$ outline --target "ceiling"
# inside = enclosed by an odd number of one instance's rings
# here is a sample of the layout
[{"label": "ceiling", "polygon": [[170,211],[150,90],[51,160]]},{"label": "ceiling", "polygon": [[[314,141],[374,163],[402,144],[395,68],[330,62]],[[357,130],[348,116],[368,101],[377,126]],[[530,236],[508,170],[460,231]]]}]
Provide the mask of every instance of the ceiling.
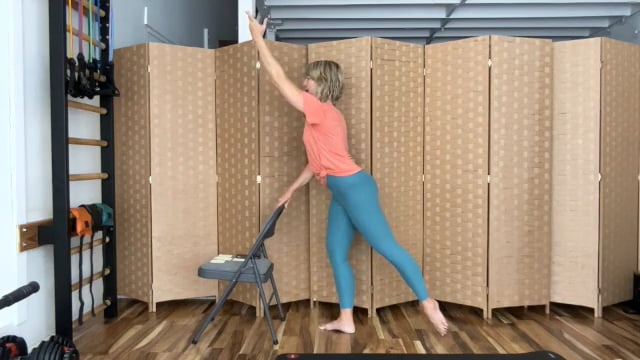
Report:
[{"label": "ceiling", "polygon": [[330,0],[263,0],[262,14],[269,14],[271,19],[266,36],[273,40],[302,44],[358,37],[378,37],[421,44],[435,43],[476,36],[495,35],[533,37],[557,40],[566,40],[597,36],[606,36],[610,27],[623,22],[640,11],[640,0],[623,1],[611,0],[573,0],[564,1],[542,0]]}]

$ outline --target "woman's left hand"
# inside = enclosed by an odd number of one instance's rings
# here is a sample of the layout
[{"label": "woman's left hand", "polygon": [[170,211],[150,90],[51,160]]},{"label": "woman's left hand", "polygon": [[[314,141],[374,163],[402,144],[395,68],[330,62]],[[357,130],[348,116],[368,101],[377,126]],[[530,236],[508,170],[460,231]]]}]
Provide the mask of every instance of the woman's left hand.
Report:
[{"label": "woman's left hand", "polygon": [[253,39],[257,39],[263,37],[265,33],[267,24],[267,18],[265,18],[261,24],[253,17],[249,11],[245,11],[249,19],[249,29]]}]

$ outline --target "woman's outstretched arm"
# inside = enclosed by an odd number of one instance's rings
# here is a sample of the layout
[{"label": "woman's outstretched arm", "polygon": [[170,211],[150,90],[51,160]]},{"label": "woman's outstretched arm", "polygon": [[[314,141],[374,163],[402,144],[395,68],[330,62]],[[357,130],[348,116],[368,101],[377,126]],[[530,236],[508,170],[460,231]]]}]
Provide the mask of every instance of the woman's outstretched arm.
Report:
[{"label": "woman's outstretched arm", "polygon": [[266,29],[267,19],[263,20],[262,24],[258,23],[256,19],[247,11],[247,15],[249,19],[249,29],[255,45],[259,53],[261,63],[261,67],[266,69],[275,85],[288,102],[298,110],[303,112],[303,91],[295,85],[286,75],[281,66],[273,56],[270,51],[263,37]]},{"label": "woman's outstretched arm", "polygon": [[278,206],[284,203],[288,203],[291,198],[296,190],[305,185],[309,182],[314,175],[313,171],[311,169],[308,164],[307,164],[298,177],[278,200]]}]

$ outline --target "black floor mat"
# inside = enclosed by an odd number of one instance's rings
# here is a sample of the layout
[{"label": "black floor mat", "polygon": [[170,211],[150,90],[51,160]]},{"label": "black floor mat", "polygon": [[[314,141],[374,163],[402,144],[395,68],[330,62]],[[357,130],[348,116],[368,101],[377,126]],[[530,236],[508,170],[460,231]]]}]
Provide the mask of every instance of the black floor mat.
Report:
[{"label": "black floor mat", "polygon": [[388,360],[392,359],[397,360],[490,360],[494,359],[503,360],[564,360],[564,358],[555,353],[546,351],[537,351],[528,353],[514,354],[299,354],[295,353],[281,354],[276,357],[276,360]]}]

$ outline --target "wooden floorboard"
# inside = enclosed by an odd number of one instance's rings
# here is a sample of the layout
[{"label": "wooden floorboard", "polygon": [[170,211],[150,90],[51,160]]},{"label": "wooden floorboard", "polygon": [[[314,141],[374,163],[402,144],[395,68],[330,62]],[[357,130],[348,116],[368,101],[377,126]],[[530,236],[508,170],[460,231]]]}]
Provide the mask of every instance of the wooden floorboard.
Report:
[{"label": "wooden floorboard", "polygon": [[270,360],[283,353],[478,353],[504,354],[546,350],[555,352],[567,359],[640,359],[640,316],[627,314],[618,305],[605,308],[602,318],[594,318],[592,309],[552,303],[550,314],[545,314],[545,307],[513,308],[494,310],[492,319],[483,319],[479,309],[453,304],[440,304],[450,323],[450,333],[443,337],[439,336],[421,312],[416,301],[378,309],[376,317],[368,317],[367,310],[355,309],[356,334],[344,334],[319,330],[318,325],[336,317],[338,310],[336,305],[306,301],[285,304],[286,320],[281,322],[275,308],[271,310],[274,326],[278,332],[279,344],[274,347],[265,318],[256,316],[255,308],[229,300],[216,319],[207,328],[197,345],[190,344],[193,332],[201,320],[211,309],[211,302],[206,300],[184,300],[157,304],[157,312],[150,314],[146,303],[123,299],[120,303],[120,315],[117,319],[105,321],[100,317],[91,318],[75,330],[74,340],[82,359],[191,359]]}]

